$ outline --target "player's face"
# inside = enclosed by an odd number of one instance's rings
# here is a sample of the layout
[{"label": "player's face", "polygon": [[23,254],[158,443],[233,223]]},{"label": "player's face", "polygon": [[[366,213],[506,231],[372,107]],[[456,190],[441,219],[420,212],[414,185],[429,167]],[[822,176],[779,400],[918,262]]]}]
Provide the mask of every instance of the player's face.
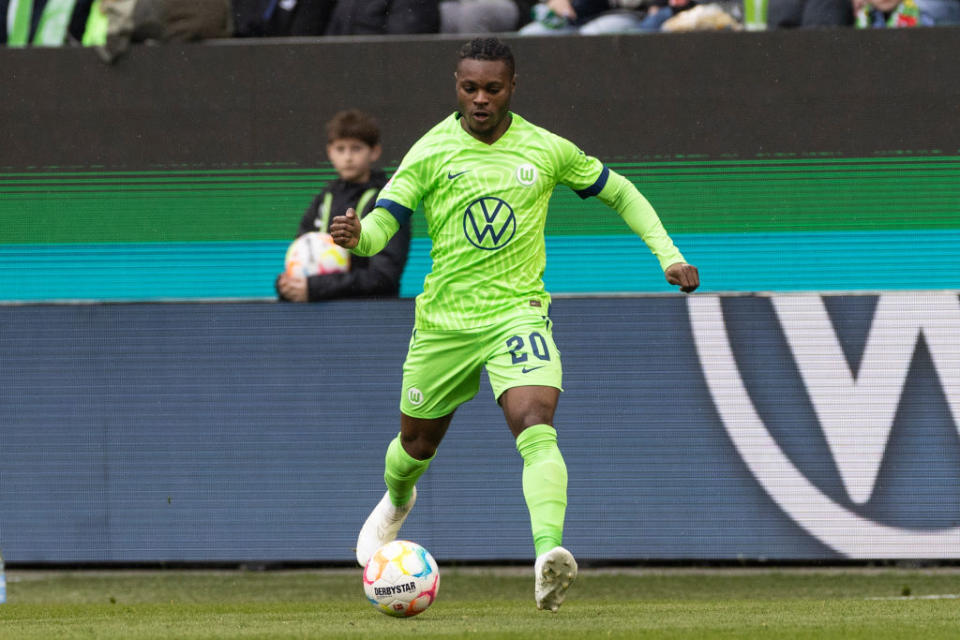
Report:
[{"label": "player's face", "polygon": [[516,79],[505,62],[500,60],[486,60],[464,59],[459,62],[455,76],[459,110],[462,115],[461,123],[465,130],[479,140],[491,144],[501,137],[510,124],[509,111],[510,101],[516,85]]},{"label": "player's face", "polygon": [[377,146],[372,147],[361,140],[353,138],[338,138],[327,145],[327,151],[328,157],[340,177],[349,182],[365,182],[369,180],[372,166],[379,157],[381,148]]}]

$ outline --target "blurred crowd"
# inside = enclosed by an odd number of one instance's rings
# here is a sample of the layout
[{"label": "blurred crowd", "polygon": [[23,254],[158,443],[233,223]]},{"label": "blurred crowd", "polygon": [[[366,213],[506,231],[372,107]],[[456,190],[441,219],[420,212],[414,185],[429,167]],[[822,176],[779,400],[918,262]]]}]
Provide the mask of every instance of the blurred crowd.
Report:
[{"label": "blurred crowd", "polygon": [[203,40],[211,38],[418,34],[443,33],[460,34],[517,32],[522,35],[603,34],[638,32],[842,26],[862,28],[910,27],[960,24],[960,0],[547,0],[541,3],[534,0],[0,0],[0,44],[11,46],[93,45],[107,62],[122,54],[131,42]]}]

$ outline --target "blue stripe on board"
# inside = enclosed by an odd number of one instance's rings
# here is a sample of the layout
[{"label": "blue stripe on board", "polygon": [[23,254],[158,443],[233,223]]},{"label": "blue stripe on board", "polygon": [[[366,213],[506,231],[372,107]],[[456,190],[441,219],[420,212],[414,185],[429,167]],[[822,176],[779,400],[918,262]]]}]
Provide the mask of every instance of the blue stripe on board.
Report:
[{"label": "blue stripe on board", "polygon": [[[287,241],[261,241],[257,242],[0,245],[0,300],[29,302],[75,300],[123,301],[167,299],[274,298],[273,281],[282,266]],[[960,288],[960,230],[932,231],[906,231],[715,234],[677,234],[673,238],[688,260],[700,267],[703,292],[797,291],[838,291]],[[622,293],[663,293],[675,290],[664,282],[656,261],[639,239],[631,236],[567,236],[547,238],[548,266],[544,277],[548,290],[555,294]],[[409,298],[419,293],[430,266],[428,239],[414,239],[406,271],[401,284],[401,295]]]}]

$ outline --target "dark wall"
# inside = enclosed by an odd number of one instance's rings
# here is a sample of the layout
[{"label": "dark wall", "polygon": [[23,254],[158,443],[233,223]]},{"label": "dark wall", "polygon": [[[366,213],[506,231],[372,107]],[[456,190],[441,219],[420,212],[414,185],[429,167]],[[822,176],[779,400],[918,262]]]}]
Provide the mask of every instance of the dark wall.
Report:
[{"label": "dark wall", "polygon": [[[954,154],[960,147],[960,29],[937,28],[917,30],[812,30],[759,33],[713,33],[510,39],[518,59],[519,87],[513,107],[531,120],[565,135],[603,158],[690,154],[754,156],[767,153],[814,152],[854,154],[910,150],[941,150]],[[323,122],[337,109],[356,106],[374,112],[384,124],[387,162],[396,163],[413,140],[455,107],[452,73],[460,38],[433,37],[252,43],[248,40],[196,45],[140,46],[113,67],[101,65],[92,51],[80,49],[0,50],[0,167],[43,165],[120,165],[138,169],[158,163],[230,163],[283,161],[312,165],[322,160]]]}]

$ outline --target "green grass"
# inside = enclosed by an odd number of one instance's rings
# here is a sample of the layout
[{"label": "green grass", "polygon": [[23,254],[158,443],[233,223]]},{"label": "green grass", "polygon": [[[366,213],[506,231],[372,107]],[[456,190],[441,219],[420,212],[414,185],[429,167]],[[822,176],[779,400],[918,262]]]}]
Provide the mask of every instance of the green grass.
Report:
[{"label": "green grass", "polygon": [[392,638],[734,638],[955,639],[960,633],[960,600],[921,597],[960,593],[960,573],[955,570],[715,570],[583,571],[558,615],[534,610],[530,570],[443,569],[439,598],[430,610],[415,619],[392,619],[375,612],[362,597],[359,570],[248,572],[240,571],[8,572],[8,603],[0,606],[0,638],[32,639],[65,638]]}]

